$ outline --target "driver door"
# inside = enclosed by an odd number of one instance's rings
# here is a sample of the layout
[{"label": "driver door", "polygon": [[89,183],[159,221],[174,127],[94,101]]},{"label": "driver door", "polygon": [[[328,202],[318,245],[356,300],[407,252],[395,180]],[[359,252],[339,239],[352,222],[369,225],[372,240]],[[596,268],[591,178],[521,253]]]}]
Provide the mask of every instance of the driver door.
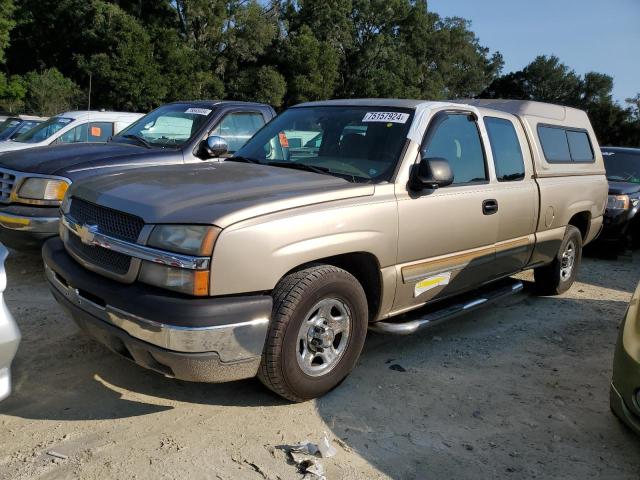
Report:
[{"label": "driver door", "polygon": [[481,127],[474,115],[469,112],[455,110],[437,113],[432,120],[423,140],[421,152],[429,158],[442,158],[448,161],[454,176],[454,182],[450,186],[414,192],[405,186],[397,185],[399,221],[399,234],[396,295],[393,311],[398,312],[440,298],[463,292],[481,284],[492,277],[492,263],[495,259],[495,247],[499,226],[498,212],[491,209],[491,203],[496,197],[495,185],[491,183],[489,166],[481,133]]}]

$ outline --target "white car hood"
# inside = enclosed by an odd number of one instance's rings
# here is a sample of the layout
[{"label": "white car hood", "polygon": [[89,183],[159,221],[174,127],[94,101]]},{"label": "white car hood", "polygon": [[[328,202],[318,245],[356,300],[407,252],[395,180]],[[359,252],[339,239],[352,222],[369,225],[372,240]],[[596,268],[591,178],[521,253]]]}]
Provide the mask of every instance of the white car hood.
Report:
[{"label": "white car hood", "polygon": [[41,146],[41,144],[35,144],[25,143],[10,141],[0,141],[0,152],[12,151],[36,147]]}]

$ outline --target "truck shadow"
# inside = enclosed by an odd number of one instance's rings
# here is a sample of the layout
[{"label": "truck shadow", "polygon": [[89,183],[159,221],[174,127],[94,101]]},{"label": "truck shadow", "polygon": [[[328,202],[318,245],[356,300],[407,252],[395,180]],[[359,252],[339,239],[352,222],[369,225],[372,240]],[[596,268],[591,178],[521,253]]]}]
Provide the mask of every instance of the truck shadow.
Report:
[{"label": "truck shadow", "polygon": [[[173,408],[182,403],[194,403],[206,405],[253,406],[287,405],[284,401],[270,393],[256,379],[220,384],[202,384],[178,381],[144,369],[112,353],[78,331],[53,347],[57,350],[54,355],[48,354],[41,359],[26,344],[20,351],[14,363],[14,394],[0,405],[0,413],[35,419],[68,420],[124,418],[155,413]],[[330,405],[333,398],[341,399],[358,384],[363,388],[378,387],[365,380],[365,371],[381,368],[386,372],[390,362],[395,362],[399,354],[423,357],[430,362],[433,355],[443,349],[431,340],[434,335],[442,337],[442,344],[447,345],[450,339],[463,332],[467,335],[487,335],[502,323],[499,311],[512,308],[511,303],[526,305],[525,313],[528,318],[535,318],[536,307],[541,302],[548,303],[571,304],[577,319],[581,310],[596,308],[604,312],[614,310],[621,315],[625,306],[624,302],[588,301],[559,298],[535,298],[530,296],[531,282],[525,282],[525,292],[500,302],[496,306],[467,315],[409,337],[398,337],[370,334],[359,365],[346,383],[324,399],[318,400],[318,406]],[[499,343],[495,345],[482,345],[480,351],[497,350],[508,347]],[[29,331],[23,330],[25,343],[29,344]],[[397,379],[395,371],[386,379],[390,381]],[[539,321],[549,322],[554,316]],[[388,388],[383,382],[379,387]],[[382,365],[377,365],[383,356]]]},{"label": "truck shadow", "polygon": [[[570,457],[580,472],[614,471],[637,471],[636,457],[640,452],[640,442],[608,411],[610,370],[618,324],[626,308],[625,301],[582,300],[561,297],[537,298],[522,294],[488,309],[464,316],[409,337],[370,336],[359,366],[340,387],[316,402],[317,410],[336,436],[380,471],[395,478],[426,478],[428,472],[449,472],[451,478],[511,478],[514,473],[526,478],[555,478]],[[606,445],[611,458],[599,466],[592,459],[599,458],[601,445]]]}]

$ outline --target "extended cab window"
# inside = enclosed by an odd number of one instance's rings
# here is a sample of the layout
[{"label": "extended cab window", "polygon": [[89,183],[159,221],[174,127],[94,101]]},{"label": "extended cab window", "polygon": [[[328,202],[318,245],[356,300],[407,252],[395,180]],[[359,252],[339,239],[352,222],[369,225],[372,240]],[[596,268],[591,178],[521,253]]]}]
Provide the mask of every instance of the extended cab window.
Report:
[{"label": "extended cab window", "polygon": [[255,112],[236,112],[226,115],[211,133],[211,135],[216,135],[224,138],[228,144],[230,153],[234,153],[242,147],[265,123],[262,114]]},{"label": "extended cab window", "polygon": [[525,167],[521,147],[516,131],[512,122],[506,119],[491,117],[485,117],[484,121],[487,129],[496,170],[497,179],[500,181],[512,181],[525,179]]},{"label": "extended cab window", "polygon": [[353,182],[376,182],[389,180],[392,176],[407,138],[413,115],[413,110],[378,106],[320,106],[290,108],[269,123],[229,160],[265,164],[278,167],[312,171],[340,177]]},{"label": "extended cab window", "polygon": [[425,138],[425,145],[422,151],[425,158],[442,158],[447,160],[454,175],[454,184],[461,184],[486,181],[488,180],[483,149],[479,131],[475,119],[470,115],[464,113],[454,114],[442,114],[436,117]]},{"label": "extended cab window", "polygon": [[544,125],[538,125],[538,134],[546,160],[551,163],[589,162],[594,161],[594,156],[590,141],[587,132],[581,130],[569,129],[561,127]]}]

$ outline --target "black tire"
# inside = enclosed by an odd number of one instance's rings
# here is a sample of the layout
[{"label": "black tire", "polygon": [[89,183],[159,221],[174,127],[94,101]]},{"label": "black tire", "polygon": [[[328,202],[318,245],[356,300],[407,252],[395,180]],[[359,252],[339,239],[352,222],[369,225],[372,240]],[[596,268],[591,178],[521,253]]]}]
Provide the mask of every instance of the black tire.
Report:
[{"label": "black tire", "polygon": [[[571,287],[574,282],[581,262],[582,252],[582,237],[580,231],[572,225],[568,225],[563,239],[557,254],[552,263],[535,269],[534,276],[536,288],[541,295],[556,295],[564,293]],[[574,247],[574,260],[570,275],[563,275],[563,257],[570,244]]]},{"label": "black tire", "polygon": [[[368,323],[368,309],[366,296],[360,283],[347,271],[331,265],[315,265],[288,275],[281,280],[272,293],[274,302],[271,322],[261,361],[258,377],[264,385],[282,397],[295,402],[301,402],[321,396],[333,389],[350,373],[355,366],[364,344]],[[347,306],[351,315],[350,329],[343,352],[331,370],[319,376],[311,376],[305,373],[298,362],[299,334],[303,323],[313,307],[325,299],[337,299]]]}]

